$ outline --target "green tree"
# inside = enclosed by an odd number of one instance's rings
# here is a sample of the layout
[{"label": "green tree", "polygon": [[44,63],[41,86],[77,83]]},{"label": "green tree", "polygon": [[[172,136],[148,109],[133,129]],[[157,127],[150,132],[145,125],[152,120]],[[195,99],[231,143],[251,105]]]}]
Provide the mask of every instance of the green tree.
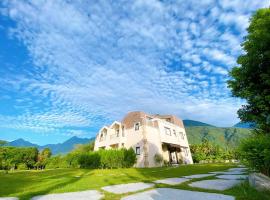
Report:
[{"label": "green tree", "polygon": [[50,149],[48,148],[43,149],[39,154],[38,157],[38,162],[36,164],[37,168],[40,169],[44,169],[48,161],[52,154]]},{"label": "green tree", "polygon": [[233,68],[230,73],[232,79],[228,81],[228,85],[231,89],[234,96],[242,98],[246,100],[247,104],[242,106],[242,107],[238,112],[240,119],[244,122],[250,122],[255,123],[257,128],[265,133],[270,134],[270,11],[269,7],[264,9],[261,9],[256,12],[251,19],[251,23],[247,30],[248,34],[245,38],[242,46],[245,51],[245,53],[238,58],[237,62],[239,66]]}]

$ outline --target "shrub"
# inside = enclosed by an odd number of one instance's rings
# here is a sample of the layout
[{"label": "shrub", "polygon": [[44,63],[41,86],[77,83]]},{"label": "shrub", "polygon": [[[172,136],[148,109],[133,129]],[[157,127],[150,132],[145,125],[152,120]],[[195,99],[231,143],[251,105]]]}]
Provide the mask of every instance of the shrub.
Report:
[{"label": "shrub", "polygon": [[81,168],[99,168],[100,164],[100,156],[98,152],[91,152],[87,153],[84,153],[79,155],[78,160],[78,162]]},{"label": "shrub", "polygon": [[163,156],[160,154],[155,154],[154,159],[156,164],[159,165],[163,162]]},{"label": "shrub", "polygon": [[28,168],[26,164],[24,163],[20,163],[19,165],[18,163],[17,169],[22,170],[27,170]]},{"label": "shrub", "polygon": [[54,156],[48,159],[46,166],[46,169],[52,169],[63,168],[67,168],[69,167],[66,159],[66,156],[62,156],[59,155],[55,156]]},{"label": "shrub", "polygon": [[126,168],[132,167],[136,162],[136,158],[137,160],[135,152],[132,148],[127,149],[129,150],[125,149],[124,150],[124,167],[128,167]]},{"label": "shrub", "polygon": [[266,175],[270,176],[270,136],[268,135],[264,135],[258,134],[243,141],[240,146],[240,155],[242,160],[252,168],[258,170]]},{"label": "shrub", "polygon": [[130,149],[121,149],[119,150],[115,149],[105,150],[101,150],[96,152],[82,153],[76,154],[78,162],[80,168],[110,168],[110,169],[114,168],[118,168],[131,167],[135,164],[136,160],[136,156],[134,151],[131,147]]}]

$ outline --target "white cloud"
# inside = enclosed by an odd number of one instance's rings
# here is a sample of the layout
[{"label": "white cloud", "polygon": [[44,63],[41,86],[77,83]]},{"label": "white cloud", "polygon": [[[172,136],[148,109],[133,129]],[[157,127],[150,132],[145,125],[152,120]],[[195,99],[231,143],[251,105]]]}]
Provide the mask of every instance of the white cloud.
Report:
[{"label": "white cloud", "polygon": [[[238,11],[235,7],[239,4],[231,4],[227,1],[222,1],[222,8],[217,7],[213,1],[205,2],[192,1],[176,4],[158,1],[106,2],[108,1],[97,2],[77,1],[67,3],[66,1],[44,1],[27,2],[13,0],[4,3],[11,19],[17,23],[16,28],[11,29],[12,35],[20,40],[27,47],[30,56],[34,62],[35,73],[26,77],[10,77],[5,83],[10,82],[15,88],[15,84],[23,85],[21,92],[30,93],[36,98],[40,98],[47,105],[44,109],[29,115],[22,115],[21,126],[48,128],[59,129],[66,126],[85,127],[101,126],[108,122],[121,119],[126,112],[133,110],[143,110],[154,113],[172,113],[184,118],[191,118],[223,126],[231,125],[238,121],[236,111],[242,102],[231,98],[229,92],[224,83],[227,72],[235,62],[236,57],[240,52],[240,43],[242,38],[237,35],[231,25],[235,24],[238,31],[245,35],[243,27],[247,26],[246,21],[255,9],[265,4],[257,4],[246,12]],[[71,129],[70,134],[82,134],[76,129]],[[228,13],[227,9],[235,8]]]}]

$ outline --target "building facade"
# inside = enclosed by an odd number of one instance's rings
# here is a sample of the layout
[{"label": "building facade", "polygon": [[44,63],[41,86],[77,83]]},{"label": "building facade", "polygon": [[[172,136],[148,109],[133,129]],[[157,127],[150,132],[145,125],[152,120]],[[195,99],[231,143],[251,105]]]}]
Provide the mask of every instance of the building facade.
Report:
[{"label": "building facade", "polygon": [[166,161],[172,164],[194,164],[192,159],[188,141],[182,120],[172,115],[151,115],[138,111],[128,113],[121,122],[114,121],[110,126],[102,127],[96,137],[94,150],[96,151],[100,149],[123,148],[133,148],[137,156],[137,160],[136,167],[154,167],[160,165],[155,162],[155,155],[161,155],[164,161]]}]

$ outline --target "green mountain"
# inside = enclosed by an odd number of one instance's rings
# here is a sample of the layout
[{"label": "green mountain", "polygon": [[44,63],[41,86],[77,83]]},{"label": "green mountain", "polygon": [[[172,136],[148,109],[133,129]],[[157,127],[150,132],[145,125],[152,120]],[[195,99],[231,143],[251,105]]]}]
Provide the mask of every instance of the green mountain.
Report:
[{"label": "green mountain", "polygon": [[210,126],[187,126],[185,127],[187,134],[188,140],[190,144],[199,144],[205,139],[206,139],[212,143],[220,146],[224,148],[227,147],[237,147],[242,139],[248,137],[251,133],[251,129],[243,128],[229,127],[231,128],[222,128]]},{"label": "green mountain", "polygon": [[192,120],[183,120],[183,122],[185,127],[200,126],[207,126],[214,127],[214,126],[209,124],[198,121]]}]

